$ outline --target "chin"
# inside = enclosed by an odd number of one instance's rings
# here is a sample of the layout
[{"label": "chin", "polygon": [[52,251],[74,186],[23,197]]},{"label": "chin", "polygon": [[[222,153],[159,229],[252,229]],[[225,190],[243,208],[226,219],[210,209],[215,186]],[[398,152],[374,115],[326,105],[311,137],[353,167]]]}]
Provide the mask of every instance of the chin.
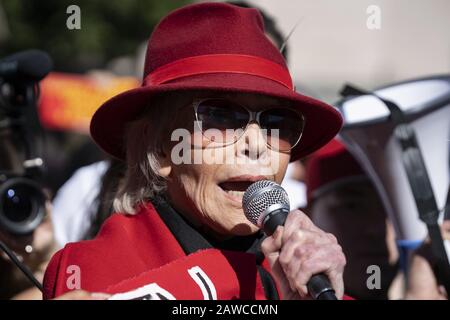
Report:
[{"label": "chin", "polygon": [[242,222],[235,224],[228,229],[230,233],[236,236],[245,236],[253,234],[259,231],[259,228],[247,220]]},{"label": "chin", "polygon": [[254,225],[250,222],[248,220],[236,219],[237,222],[229,221],[229,223],[223,223],[226,221],[221,221],[214,226],[210,230],[218,236],[218,238],[225,238],[235,236],[245,236],[250,235],[255,233],[260,229]]}]

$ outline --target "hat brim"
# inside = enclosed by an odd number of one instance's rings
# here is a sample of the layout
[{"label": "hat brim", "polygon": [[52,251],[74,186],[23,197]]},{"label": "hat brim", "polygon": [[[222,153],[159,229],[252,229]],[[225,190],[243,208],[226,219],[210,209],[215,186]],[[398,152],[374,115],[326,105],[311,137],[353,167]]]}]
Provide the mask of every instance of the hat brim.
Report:
[{"label": "hat brim", "polygon": [[91,136],[101,149],[119,159],[125,159],[124,137],[127,123],[138,118],[146,108],[152,107],[152,97],[167,93],[200,90],[212,90],[222,92],[230,92],[259,94],[290,101],[290,107],[302,113],[305,119],[305,125],[303,134],[299,143],[291,152],[291,161],[297,160],[315,151],[331,140],[341,129],[343,120],[338,110],[323,102],[293,91],[278,83],[271,80],[252,75],[231,73],[213,73],[186,77],[156,86],[145,86],[126,91],[106,101],[94,114],[90,126]]}]

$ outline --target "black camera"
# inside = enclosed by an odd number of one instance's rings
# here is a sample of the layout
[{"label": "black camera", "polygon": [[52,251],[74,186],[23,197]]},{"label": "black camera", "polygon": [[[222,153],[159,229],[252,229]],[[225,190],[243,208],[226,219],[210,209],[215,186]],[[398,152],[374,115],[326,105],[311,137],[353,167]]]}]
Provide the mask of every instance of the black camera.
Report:
[{"label": "black camera", "polygon": [[0,60],[0,228],[8,233],[18,235],[24,235],[32,233],[45,217],[45,208],[46,198],[40,181],[43,174],[43,162],[40,156],[41,130],[36,104],[39,93],[39,81],[47,75],[52,67],[52,61],[46,53],[35,50],[21,52]]},{"label": "black camera", "polygon": [[0,176],[0,223],[1,227],[10,233],[15,234],[22,235],[31,233],[42,221],[45,216],[45,197],[39,184],[32,180],[24,177],[5,178],[4,182]]}]

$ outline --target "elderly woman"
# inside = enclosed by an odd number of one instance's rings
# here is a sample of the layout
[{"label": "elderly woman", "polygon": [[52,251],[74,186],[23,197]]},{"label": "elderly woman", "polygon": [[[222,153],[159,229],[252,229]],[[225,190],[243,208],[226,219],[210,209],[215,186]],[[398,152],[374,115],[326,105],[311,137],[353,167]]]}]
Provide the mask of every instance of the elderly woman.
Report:
[{"label": "elderly woman", "polygon": [[241,197],[248,186],[258,180],[282,181],[288,163],[306,155],[326,144],[339,131],[342,121],[338,112],[326,104],[295,92],[290,75],[282,55],[265,35],[262,20],[257,10],[220,3],[202,3],[184,7],[172,12],[159,23],[149,40],[142,87],[123,93],[106,102],[94,115],[91,125],[91,136],[103,150],[117,158],[126,160],[127,168],[126,175],[114,203],[117,212],[106,221],[95,239],[67,245],[53,257],[45,276],[45,298],[57,297],[71,290],[80,289],[74,298],[99,296],[87,292],[116,294],[113,299],[295,299],[308,297],[307,283],[313,275],[323,273],[328,276],[338,298],[343,298],[343,273],[345,258],[335,237],[320,230],[300,210],[290,212],[284,225],[268,238],[244,216]]}]

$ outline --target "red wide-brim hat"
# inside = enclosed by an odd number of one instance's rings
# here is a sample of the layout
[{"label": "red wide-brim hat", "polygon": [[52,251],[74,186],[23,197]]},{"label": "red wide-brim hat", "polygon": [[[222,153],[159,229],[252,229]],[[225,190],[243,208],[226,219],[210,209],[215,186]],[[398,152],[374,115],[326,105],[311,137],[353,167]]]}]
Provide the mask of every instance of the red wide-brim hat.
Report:
[{"label": "red wide-brim hat", "polygon": [[240,7],[223,3],[201,3],[183,7],[174,11],[160,21],[149,39],[144,71],[143,81],[141,87],[124,92],[105,102],[95,113],[92,119],[90,128],[93,139],[104,151],[119,159],[125,159],[125,135],[126,125],[137,118],[148,108],[159,108],[170,107],[151,103],[156,95],[202,90],[259,94],[289,101],[290,107],[302,113],[305,119],[304,131],[300,142],[291,152],[291,162],[313,152],[331,140],[338,132],[342,125],[342,117],[336,109],[328,104],[296,92],[290,74],[283,57],[264,32],[262,17],[256,9]]}]

